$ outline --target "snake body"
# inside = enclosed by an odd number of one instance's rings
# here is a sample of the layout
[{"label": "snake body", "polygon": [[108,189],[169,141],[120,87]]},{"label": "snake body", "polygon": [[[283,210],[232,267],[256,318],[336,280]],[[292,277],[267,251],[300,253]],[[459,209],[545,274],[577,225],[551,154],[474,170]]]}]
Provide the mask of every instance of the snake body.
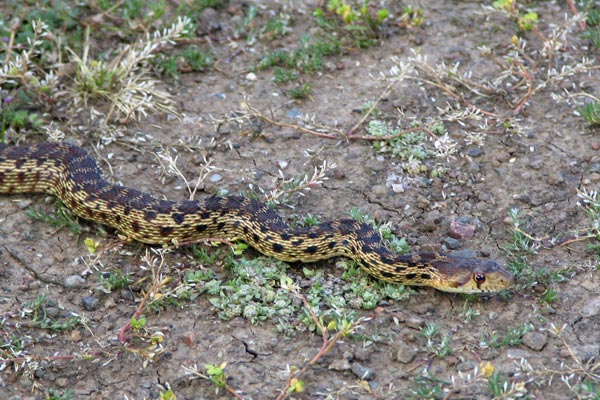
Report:
[{"label": "snake body", "polygon": [[264,254],[289,262],[312,262],[337,256],[343,256],[353,259],[368,273],[381,280],[416,286],[430,286],[442,291],[470,293],[499,291],[510,286],[513,276],[494,261],[436,253],[417,253],[398,256],[386,248],[379,233],[368,224],[350,219],[335,220],[308,227],[290,227],[283,218],[262,202],[238,196],[218,197],[214,196],[198,201],[174,201],[162,200],[134,189],[112,184],[105,180],[95,160],[83,148],[63,143],[43,143],[29,146],[11,146],[0,143],[0,194],[40,192],[55,195],[79,217],[115,228],[134,240],[150,244],[180,243],[191,242],[204,238],[242,240]]}]

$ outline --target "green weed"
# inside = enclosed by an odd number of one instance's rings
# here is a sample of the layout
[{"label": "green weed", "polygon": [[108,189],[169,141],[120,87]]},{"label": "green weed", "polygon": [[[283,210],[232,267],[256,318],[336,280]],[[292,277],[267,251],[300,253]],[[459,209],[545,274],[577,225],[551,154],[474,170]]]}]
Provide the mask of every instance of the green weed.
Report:
[{"label": "green weed", "polygon": [[533,330],[534,326],[529,323],[524,323],[519,326],[510,328],[507,331],[502,337],[498,337],[497,333],[492,334],[488,339],[482,339],[481,341],[482,347],[488,347],[497,348],[505,346],[513,347],[522,344],[522,339],[525,334]]},{"label": "green weed", "polygon": [[57,229],[67,228],[70,231],[75,234],[79,234],[82,232],[82,228],[77,217],[60,201],[56,199],[55,206],[55,213],[48,213],[42,210],[37,210],[30,207],[25,212],[26,215],[34,220],[43,222]]},{"label": "green weed", "polygon": [[600,103],[593,101],[595,102],[590,102],[581,107],[578,108],[579,113],[581,114],[590,125],[600,125]]},{"label": "green weed", "polygon": [[106,293],[110,293],[116,290],[126,287],[132,283],[128,273],[125,273],[116,269],[111,272],[105,273],[99,273],[98,277],[100,285]]},{"label": "green weed", "polygon": [[25,306],[23,312],[23,316],[31,319],[33,325],[43,329],[58,331],[62,331],[71,330],[81,325],[81,318],[74,315],[60,319],[56,319],[47,315],[47,305],[54,305],[52,301],[46,301],[46,297],[40,294],[35,300]]}]

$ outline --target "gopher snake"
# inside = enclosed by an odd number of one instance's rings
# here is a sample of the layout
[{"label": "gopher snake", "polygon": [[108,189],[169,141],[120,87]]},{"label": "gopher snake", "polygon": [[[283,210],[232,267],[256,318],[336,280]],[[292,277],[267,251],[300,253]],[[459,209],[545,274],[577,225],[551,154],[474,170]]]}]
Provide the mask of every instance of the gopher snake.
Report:
[{"label": "gopher snake", "polygon": [[111,184],[105,180],[95,160],[79,147],[56,143],[43,143],[29,146],[10,146],[0,143],[0,193],[18,193],[41,192],[58,196],[77,216],[115,228],[135,240],[149,244],[180,243],[206,238],[224,238],[244,241],[262,253],[289,262],[311,262],[338,256],[345,256],[354,260],[368,273],[382,280],[417,286],[430,286],[443,291],[469,293],[499,291],[511,285],[512,275],[493,261],[433,253],[420,253],[409,255],[396,255],[385,247],[378,232],[365,223],[349,219],[326,222],[311,227],[291,228],[278,214],[261,202],[237,196],[219,197],[213,196],[200,201],[185,201],[177,202],[161,200],[134,189]]}]

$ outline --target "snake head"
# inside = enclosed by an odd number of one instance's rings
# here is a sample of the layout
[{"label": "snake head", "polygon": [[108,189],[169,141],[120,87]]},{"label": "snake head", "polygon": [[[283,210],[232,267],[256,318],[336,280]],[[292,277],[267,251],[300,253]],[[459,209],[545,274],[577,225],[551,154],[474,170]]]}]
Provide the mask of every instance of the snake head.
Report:
[{"label": "snake head", "polygon": [[448,255],[439,255],[431,263],[444,277],[437,288],[439,290],[448,292],[471,293],[476,293],[497,292],[509,288],[512,284],[514,275],[493,260],[484,260]]}]

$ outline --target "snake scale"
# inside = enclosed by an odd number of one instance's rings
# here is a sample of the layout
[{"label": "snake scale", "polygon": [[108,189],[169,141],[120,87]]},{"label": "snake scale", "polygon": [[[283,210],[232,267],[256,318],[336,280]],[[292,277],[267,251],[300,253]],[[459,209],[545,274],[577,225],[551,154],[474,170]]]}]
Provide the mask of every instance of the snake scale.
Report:
[{"label": "snake scale", "polygon": [[354,260],[368,273],[381,280],[416,286],[430,286],[442,291],[469,293],[494,292],[510,287],[512,280],[512,274],[492,260],[484,260],[439,253],[418,253],[398,256],[386,248],[378,231],[367,224],[350,219],[335,220],[308,227],[290,227],[284,219],[262,202],[238,196],[217,197],[213,196],[200,201],[174,201],[162,200],[134,189],[112,184],[105,180],[95,160],[83,148],[63,143],[43,143],[27,146],[11,146],[0,143],[0,192],[5,194],[39,192],[55,195],[79,217],[115,228],[130,238],[148,244],[183,243],[205,238],[242,240],[264,254],[289,262],[312,262],[337,256],[344,256]]}]

